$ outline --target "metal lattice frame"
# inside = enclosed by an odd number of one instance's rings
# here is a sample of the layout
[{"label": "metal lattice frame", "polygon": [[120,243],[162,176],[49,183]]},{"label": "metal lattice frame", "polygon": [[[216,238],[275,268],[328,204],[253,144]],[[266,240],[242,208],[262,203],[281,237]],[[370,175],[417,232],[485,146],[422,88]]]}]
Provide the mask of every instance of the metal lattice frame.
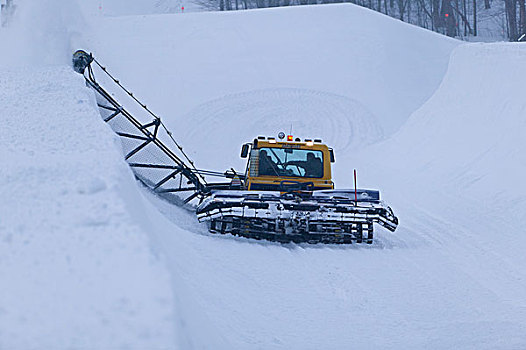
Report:
[{"label": "metal lattice frame", "polygon": [[[205,179],[195,167],[192,161],[182,151],[182,147],[176,144],[180,151],[192,166],[188,166],[182,159],[159,139],[159,131],[161,124],[171,139],[171,134],[162,124],[161,119],[152,113],[145,105],[141,103],[115,79],[92,56],[83,51],[78,51],[74,56],[73,61],[75,70],[83,75],[87,85],[94,90],[99,98],[98,106],[101,110],[101,115],[109,113],[103,120],[108,123],[121,115],[132,127],[133,132],[114,130],[124,143],[126,139],[140,141],[139,145],[128,151],[125,155],[125,159],[133,170],[137,178],[155,192],[161,193],[193,192],[184,199],[184,204],[196,198],[203,199],[210,191]],[[91,64],[93,61],[136,101],[154,117],[153,121],[143,124],[121,105],[96,81]],[[162,163],[134,161],[134,157],[144,150],[149,145],[153,145],[171,160],[167,163]],[[154,181],[146,176],[140,174],[139,169],[154,169],[164,172],[162,178]],[[216,174],[225,175],[219,173],[209,172]]]}]

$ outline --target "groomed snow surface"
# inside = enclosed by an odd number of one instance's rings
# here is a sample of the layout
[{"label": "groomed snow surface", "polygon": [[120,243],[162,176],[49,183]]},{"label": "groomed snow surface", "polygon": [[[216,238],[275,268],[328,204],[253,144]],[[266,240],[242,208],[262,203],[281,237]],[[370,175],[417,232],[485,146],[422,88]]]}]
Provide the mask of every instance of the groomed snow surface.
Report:
[{"label": "groomed snow surface", "polygon": [[[26,0],[9,28],[0,28],[0,110],[3,131],[0,135],[0,348],[260,349],[522,349],[526,347],[526,187],[522,181],[526,163],[523,147],[526,104],[520,89],[526,77],[526,48],[516,44],[464,44],[352,5],[313,6],[224,13],[202,13],[119,17],[120,1],[114,0],[112,18],[97,13],[98,2],[50,1],[40,9]],[[377,227],[374,245],[332,246],[284,245],[209,234],[191,212],[171,205],[138,186],[123,159],[118,139],[99,117],[93,94],[66,62],[77,47],[92,51],[121,81],[158,113],[201,168],[219,170],[244,167],[238,156],[241,144],[258,135],[273,135],[282,130],[303,137],[320,137],[336,149],[335,180],[338,187],[352,187],[351,171],[357,167],[360,187],[378,188],[402,221],[395,235]],[[26,30],[30,18],[40,18],[34,30]]]}]

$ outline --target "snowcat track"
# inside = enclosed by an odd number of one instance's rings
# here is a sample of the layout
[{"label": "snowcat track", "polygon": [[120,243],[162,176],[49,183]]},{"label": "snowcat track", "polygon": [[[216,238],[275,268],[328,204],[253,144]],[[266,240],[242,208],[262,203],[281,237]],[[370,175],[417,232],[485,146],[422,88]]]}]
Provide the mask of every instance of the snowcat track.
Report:
[{"label": "snowcat track", "polygon": [[332,244],[345,244],[360,243],[364,242],[368,244],[373,244],[373,222],[341,224],[341,222],[308,222],[300,222],[293,228],[288,225],[286,221],[282,220],[264,219],[252,219],[229,217],[230,218],[216,219],[209,221],[209,230],[211,233],[226,234],[259,240],[265,240],[274,242],[285,243]]},{"label": "snowcat track", "polygon": [[318,193],[298,195],[291,193],[286,194],[250,191],[239,191],[235,193],[224,191],[215,191],[197,207],[197,214],[199,221],[208,223],[210,232],[278,242],[340,244],[361,243],[365,242],[369,244],[373,243],[373,225],[378,224],[391,231],[395,230],[398,224],[398,219],[387,205],[381,201],[378,196],[364,200],[355,201],[344,197],[344,191],[327,191]]}]

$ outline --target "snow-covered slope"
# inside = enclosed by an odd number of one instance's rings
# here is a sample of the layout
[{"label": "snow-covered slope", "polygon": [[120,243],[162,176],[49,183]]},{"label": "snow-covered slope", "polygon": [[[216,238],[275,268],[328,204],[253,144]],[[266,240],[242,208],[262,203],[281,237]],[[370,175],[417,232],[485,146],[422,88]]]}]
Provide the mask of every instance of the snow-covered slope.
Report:
[{"label": "snow-covered slope", "polygon": [[[240,145],[258,135],[275,135],[280,129],[304,137],[319,137],[330,142],[339,154],[354,152],[361,143],[370,143],[395,131],[437,88],[447,67],[449,53],[459,42],[350,4],[285,8],[237,12],[125,17],[107,19],[101,22],[88,47],[117,77],[161,115],[180,141],[192,154],[199,166],[220,170],[232,166],[240,168],[244,165],[238,156]],[[224,154],[217,158],[218,149]]]},{"label": "snow-covered slope", "polygon": [[526,75],[522,62],[526,56],[526,48],[516,44],[472,44],[459,47],[452,54],[448,71],[439,89],[427,103],[414,113],[404,127],[392,139],[374,146],[371,150],[360,155],[364,164],[388,150],[397,156],[388,159],[381,174],[376,173],[374,165],[364,167],[371,170],[366,176],[384,182],[389,194],[404,193],[412,195],[399,200],[404,206],[410,201],[405,216],[414,216],[414,210],[424,210],[435,217],[438,226],[433,229],[425,228],[417,240],[435,241],[453,251],[449,258],[458,261],[459,269],[467,269],[472,276],[477,276],[481,283],[495,294],[496,299],[510,302],[522,316],[526,317],[526,276],[523,269],[526,264],[524,228],[526,223],[526,186],[522,178],[526,170],[526,156],[523,151],[524,136],[526,129],[524,114],[526,102],[521,93],[521,84]]},{"label": "snow-covered slope", "polygon": [[526,157],[520,147],[525,130],[526,122],[522,116],[526,107],[526,99],[522,98],[521,91],[522,78],[526,75],[526,69],[521,63],[525,58],[526,50],[522,45],[511,44],[473,44],[460,46],[452,54],[448,71],[438,91],[418,111],[414,113],[399,133],[386,143],[378,144],[377,148],[387,147],[405,155],[405,157],[396,157],[396,162],[399,166],[413,170],[405,182],[413,182],[414,178],[421,177],[440,183],[445,192],[453,192],[461,189],[464,196],[488,203],[520,203],[524,197],[526,188],[521,185],[521,175],[525,169]]},{"label": "snow-covered slope", "polygon": [[82,79],[66,66],[5,69],[0,70],[0,99],[2,122],[0,161],[0,271],[2,287],[0,291],[0,347],[7,349],[88,347],[92,348],[125,347],[132,344],[141,347],[169,346],[177,341],[171,321],[176,319],[173,296],[170,287],[170,275],[150,246],[149,239],[131,212],[132,203],[140,203],[131,175],[118,150],[116,140],[100,121],[92,96],[83,86]]},{"label": "snow-covered slope", "polygon": [[[379,140],[378,129],[390,136],[438,87],[456,42],[352,6],[329,6],[245,12],[238,14],[209,14],[183,18],[167,16],[124,18],[101,27],[112,36],[91,43],[117,75],[156,108],[202,166],[219,168],[241,163],[236,160],[239,145],[256,134],[271,134],[291,126],[302,136],[321,136],[337,148],[337,181],[350,186],[349,175],[357,164],[362,183],[379,186],[400,215],[403,223],[395,236],[379,232],[377,243],[371,247],[310,247],[284,246],[207,236],[202,227],[195,223],[192,215],[150,198],[185,233],[158,236],[174,270],[184,275],[213,325],[219,329],[235,348],[359,348],[514,348],[524,344],[524,309],[520,308],[523,284],[513,279],[513,271],[501,273],[505,244],[497,252],[476,241],[475,217],[467,204],[448,218],[432,210],[446,210],[464,189],[458,185],[451,197],[436,191],[413,204],[412,198],[422,197],[431,182],[441,189],[445,180],[423,170],[433,181],[419,181],[418,172],[429,151],[447,160],[449,154],[434,148],[436,127],[424,125],[411,129],[412,138],[404,144],[413,154],[391,142],[363,153],[373,157],[361,158],[355,138],[368,144]],[[483,77],[490,64],[472,72],[466,64],[449,77],[455,80],[439,91],[459,95],[460,82],[469,81],[471,91]],[[146,52],[129,55],[137,41],[148,43]],[[115,39],[124,45],[121,54],[110,49]],[[133,36],[119,35],[118,27],[133,30]],[[441,166],[452,171],[459,162],[443,162]],[[364,29],[364,21],[377,21],[378,27]],[[484,99],[488,86],[473,99]],[[461,124],[458,133],[465,133],[466,125]],[[478,54],[468,53],[465,62]],[[167,53],[150,57],[154,51]],[[513,261],[523,267],[522,258]],[[471,82],[473,73],[479,79]],[[153,62],[145,68],[143,62]]]},{"label": "snow-covered slope", "polygon": [[[293,133],[306,137],[320,136],[337,148],[336,183],[350,186],[348,174],[358,166],[360,184],[378,186],[402,220],[394,236],[379,229],[375,244],[345,247],[272,244],[209,234],[191,212],[184,211],[131,184],[133,179],[121,160],[108,128],[104,128],[82,79],[63,66],[0,72],[0,101],[8,132],[0,135],[2,149],[2,196],[0,222],[0,274],[9,287],[0,290],[0,347],[87,347],[259,349],[422,349],[520,349],[526,345],[526,315],[523,240],[525,190],[517,176],[526,164],[520,153],[524,106],[518,88],[526,72],[519,67],[525,50],[515,45],[474,45],[455,49],[446,78],[441,82],[456,42],[351,5],[337,5],[241,12],[89,19],[79,36],[106,66],[160,115],[201,167],[221,169],[242,164],[237,157],[240,144],[259,134],[274,134],[293,125]],[[38,113],[19,101],[22,95],[39,108]],[[90,322],[78,336],[78,324]]]},{"label": "snow-covered slope", "polygon": [[[461,46],[454,51],[444,80],[431,99],[415,112],[399,132],[390,139],[349,157],[359,168],[369,183],[382,183],[386,199],[393,203],[403,222],[394,237],[381,233],[374,247],[347,248],[282,246],[219,238],[207,245],[208,238],[195,235],[165,237],[166,247],[175,246],[175,240],[189,244],[185,258],[195,265],[178,267],[206,300],[213,300],[207,307],[209,313],[230,320],[222,328],[227,335],[235,329],[241,334],[230,339],[242,349],[247,343],[256,348],[317,348],[338,349],[351,346],[356,348],[519,349],[526,345],[526,296],[524,217],[526,189],[520,178],[526,163],[521,151],[526,125],[522,114],[526,106],[519,87],[526,73],[520,66],[526,52],[522,46],[511,44]],[[156,203],[177,225],[198,232],[179,211],[163,203]],[[211,271],[206,267],[214,263],[213,275],[194,276],[195,271]],[[211,281],[220,294],[198,288]]]},{"label": "snow-covered slope", "polygon": [[177,269],[168,271],[161,246],[152,230],[169,236],[181,231],[175,227],[165,228],[168,222],[140,196],[133,177],[122,157],[119,140],[100,119],[93,94],[84,85],[83,79],[68,66],[0,68],[0,100],[3,128],[0,138],[0,197],[0,273],[2,284],[0,291],[0,349],[132,348],[136,349],[209,348],[211,344],[220,349],[228,348],[199,306]]}]

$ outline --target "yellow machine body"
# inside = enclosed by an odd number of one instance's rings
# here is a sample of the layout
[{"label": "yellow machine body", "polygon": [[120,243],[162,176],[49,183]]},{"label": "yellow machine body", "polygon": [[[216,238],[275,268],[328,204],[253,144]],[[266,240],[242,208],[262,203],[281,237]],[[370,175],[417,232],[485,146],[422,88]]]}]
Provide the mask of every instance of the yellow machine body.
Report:
[{"label": "yellow machine body", "polygon": [[[283,191],[284,188],[297,185],[303,189],[314,190],[325,190],[334,189],[334,184],[332,180],[331,167],[331,163],[334,159],[333,151],[326,145],[319,142],[308,141],[304,142],[296,141],[281,141],[270,139],[255,139],[253,143],[249,144],[251,149],[248,158],[245,181],[245,188],[250,191]],[[309,174],[305,169],[308,157],[313,158],[321,169],[313,173]],[[265,153],[274,164],[269,169],[263,170]]]}]

